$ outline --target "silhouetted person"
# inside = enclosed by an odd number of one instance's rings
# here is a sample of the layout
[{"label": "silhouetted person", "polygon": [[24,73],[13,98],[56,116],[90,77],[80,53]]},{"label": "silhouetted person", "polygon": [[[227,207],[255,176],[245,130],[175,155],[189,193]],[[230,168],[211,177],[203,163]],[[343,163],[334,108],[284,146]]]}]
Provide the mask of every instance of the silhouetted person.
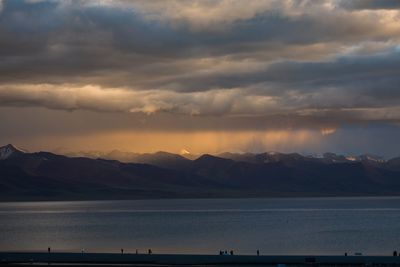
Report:
[{"label": "silhouetted person", "polygon": [[230,253],[230,255],[234,255],[233,250],[231,250]]},{"label": "silhouetted person", "polygon": [[347,252],[345,252],[345,256],[348,256]]},{"label": "silhouetted person", "polygon": [[148,251],[148,254],[152,254],[152,250],[150,248]]},{"label": "silhouetted person", "polygon": [[393,256],[398,256],[398,254],[396,250],[394,251],[393,252]]},{"label": "silhouetted person", "polygon": [[258,249],[257,251],[257,256],[261,255],[260,254],[260,251]]},{"label": "silhouetted person", "polygon": [[48,248],[48,253],[52,252],[51,251],[51,248],[49,246]]},{"label": "silhouetted person", "polygon": [[121,254],[124,254],[124,249],[121,249]]},{"label": "silhouetted person", "polygon": [[138,254],[138,249],[136,249],[136,254]]},{"label": "silhouetted person", "polygon": [[221,249],[219,252],[219,255],[223,255],[223,251]]},{"label": "silhouetted person", "polygon": [[224,255],[228,255],[228,253],[225,249],[224,254]]}]

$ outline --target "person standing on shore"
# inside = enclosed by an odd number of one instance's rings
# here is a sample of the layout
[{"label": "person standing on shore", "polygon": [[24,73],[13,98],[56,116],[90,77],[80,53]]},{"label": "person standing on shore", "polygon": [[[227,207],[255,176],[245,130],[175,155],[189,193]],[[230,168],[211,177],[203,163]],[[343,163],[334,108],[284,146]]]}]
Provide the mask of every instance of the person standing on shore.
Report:
[{"label": "person standing on shore", "polygon": [[260,254],[260,251],[258,249],[257,251],[257,256],[261,255]]},{"label": "person standing on shore", "polygon": [[48,247],[48,252],[50,255],[51,249],[51,247]]},{"label": "person standing on shore", "polygon": [[121,249],[121,254],[124,254],[124,249]]}]

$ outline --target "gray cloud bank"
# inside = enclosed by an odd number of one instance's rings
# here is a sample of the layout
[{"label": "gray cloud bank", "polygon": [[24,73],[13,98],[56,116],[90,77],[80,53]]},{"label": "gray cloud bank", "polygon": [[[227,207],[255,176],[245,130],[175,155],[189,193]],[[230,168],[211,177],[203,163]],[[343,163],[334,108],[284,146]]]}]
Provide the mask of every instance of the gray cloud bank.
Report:
[{"label": "gray cloud bank", "polygon": [[296,118],[316,118],[330,122],[385,121],[398,122],[400,118],[400,14],[398,1],[272,1],[67,1],[40,1],[2,0],[0,8],[0,105],[17,107],[34,106],[63,110],[88,110],[104,112],[143,113],[168,113],[184,115],[271,117],[282,116]]}]

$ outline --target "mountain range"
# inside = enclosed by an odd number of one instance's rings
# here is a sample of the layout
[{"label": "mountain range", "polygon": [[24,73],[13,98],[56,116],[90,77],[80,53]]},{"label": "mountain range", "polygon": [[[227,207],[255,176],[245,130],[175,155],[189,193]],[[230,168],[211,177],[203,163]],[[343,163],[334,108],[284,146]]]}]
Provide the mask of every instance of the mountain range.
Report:
[{"label": "mountain range", "polygon": [[400,195],[400,157],[387,160],[372,155],[346,156],[329,153],[319,156],[306,156],[295,153],[288,154],[275,152],[269,152],[257,154],[249,153],[224,153],[217,155],[204,154],[197,157],[190,157],[164,152],[143,154],[115,151],[109,153],[97,154],[95,158],[90,152],[83,155],[60,155],[48,152],[38,152],[30,153],[10,144],[0,148],[0,201],[46,200],[83,200],[106,199],[180,198],[260,197],[348,196],[364,196]]}]

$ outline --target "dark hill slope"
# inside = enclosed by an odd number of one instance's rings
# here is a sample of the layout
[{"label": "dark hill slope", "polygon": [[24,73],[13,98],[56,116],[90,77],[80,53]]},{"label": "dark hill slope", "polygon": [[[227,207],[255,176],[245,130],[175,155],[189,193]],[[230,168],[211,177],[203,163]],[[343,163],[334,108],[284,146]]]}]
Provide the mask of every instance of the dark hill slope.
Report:
[{"label": "dark hill slope", "polygon": [[368,161],[370,160],[352,161],[330,156],[330,160],[305,157],[298,154],[283,154],[277,153],[249,154],[245,156],[246,160],[235,160],[208,155],[204,155],[193,161],[177,157],[172,154],[158,154],[159,163],[164,164],[165,168],[148,164],[124,163],[115,160],[95,159],[80,157],[67,157],[46,152],[28,153],[9,147],[0,163],[0,200],[95,199],[173,198],[222,197],[259,197],[282,196],[341,196],[364,195],[400,195],[400,170],[397,159],[386,162]]}]

